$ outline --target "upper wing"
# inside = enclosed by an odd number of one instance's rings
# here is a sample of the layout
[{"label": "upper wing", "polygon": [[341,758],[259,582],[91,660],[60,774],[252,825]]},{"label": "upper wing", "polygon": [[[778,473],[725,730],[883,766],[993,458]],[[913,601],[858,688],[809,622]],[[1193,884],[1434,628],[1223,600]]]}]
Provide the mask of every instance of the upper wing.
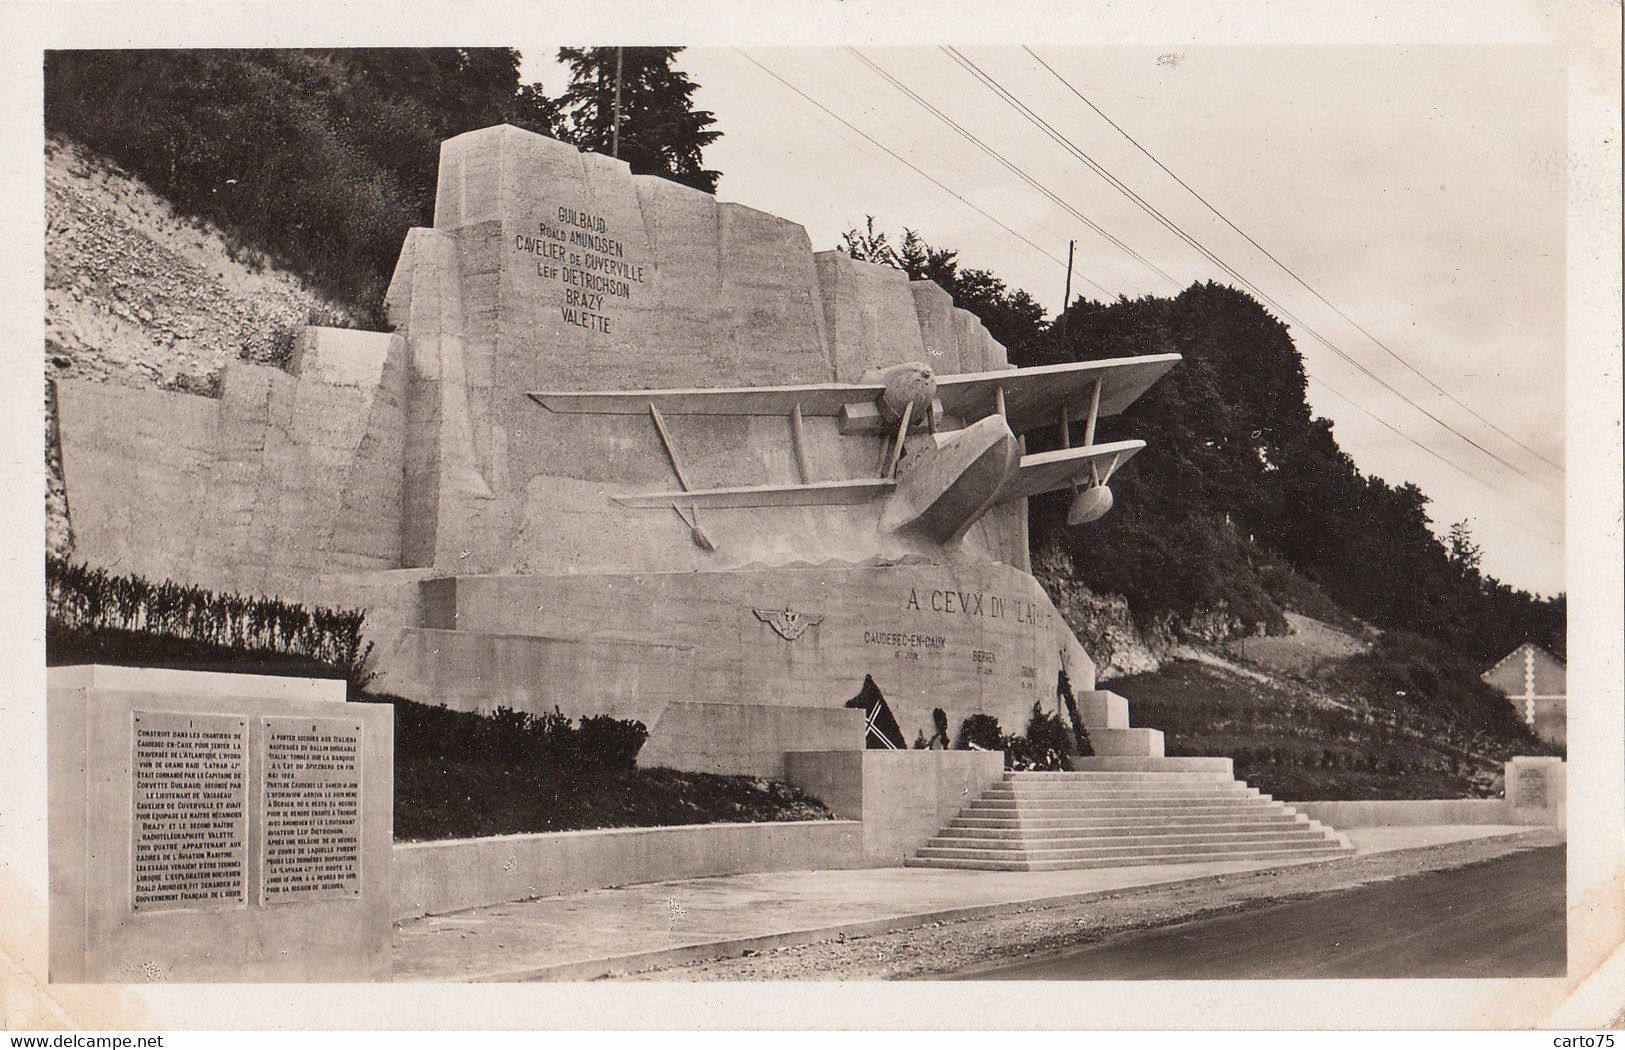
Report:
[{"label": "upper wing", "polygon": [[841,384],[837,383],[766,387],[706,388],[619,391],[529,392],[528,396],[555,413],[646,414],[651,403],[664,412],[674,414],[727,415],[788,415],[799,405],[804,415],[837,416],[844,404],[875,401],[885,388],[878,384]]},{"label": "upper wing", "polygon": [[1091,483],[1097,478],[1103,483],[1124,462],[1145,446],[1145,442],[1137,439],[1053,451],[1022,456],[1017,469],[1006,482],[998,496],[999,502],[1030,496],[1066,487],[1074,482]]},{"label": "upper wing", "polygon": [[865,503],[895,488],[896,482],[889,479],[870,478],[796,485],[765,485],[707,489],[681,490],[615,495],[613,499],[624,506],[641,507],[693,506],[719,508],[842,505]]},{"label": "upper wing", "polygon": [[1183,357],[1178,354],[1160,354],[938,377],[937,394],[945,412],[971,423],[996,411],[996,390],[1002,389],[1007,420],[1013,432],[1020,434],[1031,428],[1057,424],[1063,404],[1074,421],[1082,421],[1088,413],[1095,381],[1101,382],[1099,416],[1119,414]]}]

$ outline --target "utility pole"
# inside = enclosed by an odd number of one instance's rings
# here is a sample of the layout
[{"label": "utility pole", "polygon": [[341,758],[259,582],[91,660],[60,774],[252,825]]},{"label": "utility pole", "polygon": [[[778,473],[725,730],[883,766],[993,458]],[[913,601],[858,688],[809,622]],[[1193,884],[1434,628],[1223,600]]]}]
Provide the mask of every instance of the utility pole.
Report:
[{"label": "utility pole", "polygon": [[612,158],[618,158],[619,125],[621,117],[621,101],[623,66],[623,48],[618,46],[616,50],[616,63],[613,102],[611,154]]},{"label": "utility pole", "polygon": [[1069,306],[1071,297],[1070,293],[1075,247],[1075,240],[1069,240],[1069,245],[1065,286],[1065,291],[1062,310],[1059,321],[1059,332],[1060,344],[1063,351],[1065,347],[1066,311]]}]

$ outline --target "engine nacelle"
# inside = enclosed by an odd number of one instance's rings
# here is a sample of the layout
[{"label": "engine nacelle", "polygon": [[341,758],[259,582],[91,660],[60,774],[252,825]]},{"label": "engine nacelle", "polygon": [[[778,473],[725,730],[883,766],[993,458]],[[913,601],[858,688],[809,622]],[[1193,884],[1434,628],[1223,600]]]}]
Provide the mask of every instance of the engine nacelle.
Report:
[{"label": "engine nacelle", "polygon": [[926,364],[914,362],[865,373],[861,382],[884,384],[884,389],[876,401],[885,422],[894,427],[902,420],[905,409],[909,409],[910,425],[911,429],[930,425],[937,384],[933,370]]},{"label": "engine nacelle", "polygon": [[1079,491],[1073,499],[1067,515],[1067,525],[1074,526],[1091,523],[1098,520],[1111,510],[1114,503],[1113,493],[1107,485],[1100,484]]}]

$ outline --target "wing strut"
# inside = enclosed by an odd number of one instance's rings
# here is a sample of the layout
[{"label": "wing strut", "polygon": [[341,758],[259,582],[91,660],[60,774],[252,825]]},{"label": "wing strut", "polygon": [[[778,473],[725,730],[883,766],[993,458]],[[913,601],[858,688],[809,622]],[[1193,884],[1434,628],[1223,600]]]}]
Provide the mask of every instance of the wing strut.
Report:
[{"label": "wing strut", "polygon": [[890,452],[887,465],[882,476],[886,478],[894,478],[898,462],[902,453],[906,435],[911,419],[913,407],[912,401],[904,404],[899,428],[896,435],[893,447]]},{"label": "wing strut", "polygon": [[801,481],[804,485],[811,483],[812,479],[806,451],[806,441],[801,406],[799,401],[794,405],[791,415],[791,429],[793,449]]},{"label": "wing strut", "polygon": [[[650,401],[648,409],[682,490],[686,493],[692,491],[674,442],[656,405]],[[685,513],[674,501],[670,506],[690,529],[692,541],[705,552],[714,552],[718,549],[715,542],[698,523],[698,507],[696,503],[690,502],[690,515]]]},{"label": "wing strut", "polygon": [[661,414],[652,401],[648,405],[648,410],[657,429],[658,433],[680,485],[684,491],[688,491],[692,488],[687,479],[677,450]]}]

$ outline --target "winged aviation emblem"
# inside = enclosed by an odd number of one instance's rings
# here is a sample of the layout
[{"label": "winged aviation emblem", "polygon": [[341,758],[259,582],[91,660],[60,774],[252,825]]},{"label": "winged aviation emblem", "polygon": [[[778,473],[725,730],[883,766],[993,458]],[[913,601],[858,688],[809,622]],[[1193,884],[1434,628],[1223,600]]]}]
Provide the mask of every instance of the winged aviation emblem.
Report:
[{"label": "winged aviation emblem", "polygon": [[771,610],[753,609],[754,615],[762,622],[766,623],[778,634],[787,641],[794,641],[812,627],[818,625],[825,618],[823,614],[809,614],[793,611],[787,606],[782,610]]}]

